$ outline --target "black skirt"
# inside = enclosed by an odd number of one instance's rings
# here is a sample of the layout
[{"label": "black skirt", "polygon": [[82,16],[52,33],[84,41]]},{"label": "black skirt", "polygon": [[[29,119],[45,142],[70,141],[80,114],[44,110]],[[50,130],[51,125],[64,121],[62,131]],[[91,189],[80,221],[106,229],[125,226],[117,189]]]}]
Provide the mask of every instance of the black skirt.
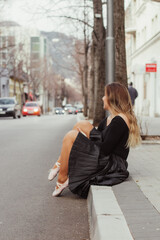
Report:
[{"label": "black skirt", "polygon": [[[83,198],[87,198],[88,192],[91,185],[111,186],[119,183],[123,181],[127,178],[129,174],[127,170],[127,161],[114,154],[109,155],[111,156],[105,156],[101,155],[100,150],[99,141],[101,141],[100,137],[97,135],[95,141],[91,140],[86,137],[81,133],[79,133],[72,147],[69,159],[69,188],[73,193],[77,194]],[[93,128],[92,132],[94,137],[95,137],[94,133],[96,133]]]}]

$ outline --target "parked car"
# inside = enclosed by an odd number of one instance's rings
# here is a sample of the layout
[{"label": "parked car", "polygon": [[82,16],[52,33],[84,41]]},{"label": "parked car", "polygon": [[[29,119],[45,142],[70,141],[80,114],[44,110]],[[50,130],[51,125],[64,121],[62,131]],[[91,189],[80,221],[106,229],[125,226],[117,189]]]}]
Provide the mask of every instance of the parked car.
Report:
[{"label": "parked car", "polygon": [[69,115],[70,114],[77,114],[78,112],[78,110],[74,107],[69,107],[67,111]]},{"label": "parked car", "polygon": [[15,98],[11,97],[3,97],[5,98],[0,98],[0,117],[13,117],[15,120],[18,116],[19,119],[21,116],[21,107],[17,102]]},{"label": "parked car", "polygon": [[22,109],[22,114],[25,118],[25,116],[34,115],[41,116],[41,109],[38,103],[33,101],[34,102],[26,102]]},{"label": "parked car", "polygon": [[54,111],[56,115],[57,114],[64,114],[65,112],[63,108],[59,107],[55,107]]},{"label": "parked car", "polygon": [[79,113],[82,113],[83,111],[83,105],[82,104],[79,104],[75,105],[75,106]]},{"label": "parked car", "polygon": [[66,104],[64,108],[65,111],[68,111],[69,108],[72,107],[72,104]]}]

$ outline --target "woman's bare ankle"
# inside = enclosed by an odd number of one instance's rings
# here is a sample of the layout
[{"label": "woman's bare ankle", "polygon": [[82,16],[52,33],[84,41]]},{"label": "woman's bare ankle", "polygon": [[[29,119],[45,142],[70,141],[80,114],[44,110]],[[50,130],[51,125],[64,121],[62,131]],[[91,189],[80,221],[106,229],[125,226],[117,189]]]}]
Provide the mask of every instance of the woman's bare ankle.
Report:
[{"label": "woman's bare ankle", "polygon": [[58,183],[63,184],[68,178],[68,176],[64,176],[66,177],[58,177]]}]

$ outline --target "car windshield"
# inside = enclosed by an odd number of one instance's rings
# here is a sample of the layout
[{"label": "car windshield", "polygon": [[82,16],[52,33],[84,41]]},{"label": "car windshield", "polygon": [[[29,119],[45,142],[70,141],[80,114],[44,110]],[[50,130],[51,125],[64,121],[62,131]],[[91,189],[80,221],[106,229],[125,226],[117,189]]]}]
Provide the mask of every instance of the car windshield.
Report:
[{"label": "car windshield", "polygon": [[39,105],[36,103],[26,103],[25,106],[28,107],[37,107]]},{"label": "car windshield", "polygon": [[3,105],[15,104],[15,103],[14,99],[0,99],[0,104]]}]

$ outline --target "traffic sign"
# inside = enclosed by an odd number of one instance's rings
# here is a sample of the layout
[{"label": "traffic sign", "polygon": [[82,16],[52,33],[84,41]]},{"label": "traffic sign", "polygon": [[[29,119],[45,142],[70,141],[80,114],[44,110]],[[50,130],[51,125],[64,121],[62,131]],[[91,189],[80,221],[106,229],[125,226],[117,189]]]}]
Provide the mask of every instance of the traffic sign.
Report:
[{"label": "traffic sign", "polygon": [[146,72],[157,72],[157,64],[146,64]]}]

